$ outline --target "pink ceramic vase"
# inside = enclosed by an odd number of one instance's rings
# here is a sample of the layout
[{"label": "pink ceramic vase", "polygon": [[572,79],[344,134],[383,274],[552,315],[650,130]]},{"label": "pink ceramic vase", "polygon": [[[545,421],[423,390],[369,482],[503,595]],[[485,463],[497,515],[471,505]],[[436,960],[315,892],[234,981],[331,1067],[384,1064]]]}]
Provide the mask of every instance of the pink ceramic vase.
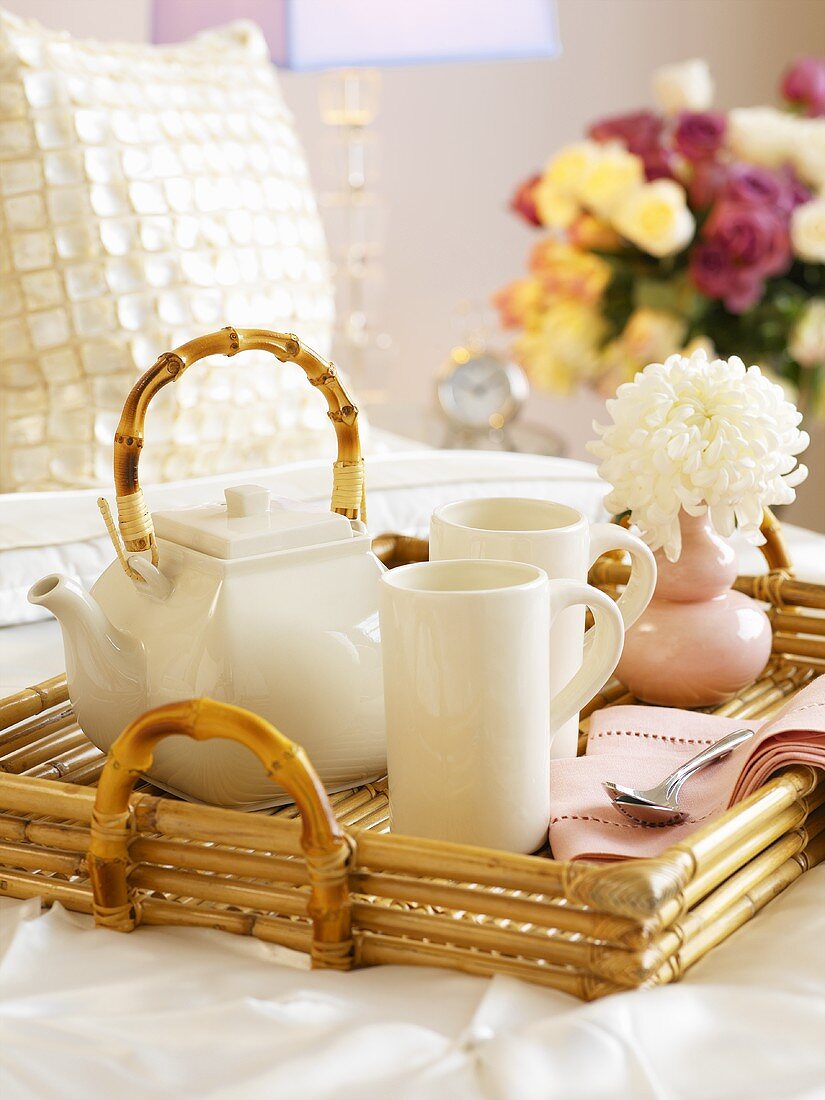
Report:
[{"label": "pink ceramic vase", "polygon": [[695,518],[680,512],[682,551],[677,563],[669,562],[662,551],[657,551],[658,578],[654,597],[645,612],[626,634],[624,651],[616,674],[637,698],[656,705],[682,707],[712,706],[730,698],[757,678],[769,659],[772,635],[770,621],[758,603],[746,595],[730,590],[737,573],[735,553],[729,542],[714,530],[707,514]]}]

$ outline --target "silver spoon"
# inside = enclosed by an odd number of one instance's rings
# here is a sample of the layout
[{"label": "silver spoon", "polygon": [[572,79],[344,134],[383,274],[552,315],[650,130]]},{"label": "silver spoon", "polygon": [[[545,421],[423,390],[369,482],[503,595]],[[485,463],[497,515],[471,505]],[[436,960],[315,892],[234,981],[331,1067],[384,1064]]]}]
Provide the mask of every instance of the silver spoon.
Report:
[{"label": "silver spoon", "polygon": [[608,781],[603,782],[603,787],[618,809],[633,820],[646,825],[672,825],[684,821],[688,815],[678,804],[679,792],[685,781],[708,765],[726,756],[738,746],[754,737],[754,730],[742,729],[730,733],[706,748],[684,763],[659,784],[647,790],[638,790]]}]

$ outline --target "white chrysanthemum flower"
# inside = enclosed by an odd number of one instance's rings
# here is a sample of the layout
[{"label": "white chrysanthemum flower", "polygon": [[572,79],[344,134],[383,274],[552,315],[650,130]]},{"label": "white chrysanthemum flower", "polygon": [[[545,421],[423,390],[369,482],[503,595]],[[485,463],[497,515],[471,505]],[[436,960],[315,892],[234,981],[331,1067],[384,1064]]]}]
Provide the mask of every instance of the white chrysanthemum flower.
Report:
[{"label": "white chrysanthemum flower", "polygon": [[688,358],[675,354],[664,362],[648,365],[634,380],[619,387],[615,398],[605,404],[613,423],[607,426],[593,425],[600,438],[587,446],[601,461],[598,473],[613,486],[604,503],[615,514],[629,510],[643,537],[653,550],[663,548],[668,560],[676,561],[681,553],[680,509],[695,517],[707,511],[717,532],[728,537],[736,526],[752,544],[764,543],[760,528],[763,507],[795,500],[794,487],[802,482],[809,471],[795,459],[809,444],[808,434],[798,428],[802,417],[777,384],[770,382],[755,365],[747,368],[739,357],[709,361],[704,350],[697,350]]}]

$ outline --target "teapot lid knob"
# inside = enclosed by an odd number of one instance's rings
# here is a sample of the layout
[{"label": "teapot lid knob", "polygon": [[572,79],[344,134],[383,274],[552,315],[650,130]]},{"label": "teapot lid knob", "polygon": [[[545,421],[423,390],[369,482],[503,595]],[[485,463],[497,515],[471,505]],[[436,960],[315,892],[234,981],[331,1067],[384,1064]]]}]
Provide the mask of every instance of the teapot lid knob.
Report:
[{"label": "teapot lid knob", "polygon": [[227,514],[229,518],[239,518],[253,516],[265,515],[270,509],[270,491],[264,487],[253,485],[242,485],[225,489],[225,499],[227,507]]}]

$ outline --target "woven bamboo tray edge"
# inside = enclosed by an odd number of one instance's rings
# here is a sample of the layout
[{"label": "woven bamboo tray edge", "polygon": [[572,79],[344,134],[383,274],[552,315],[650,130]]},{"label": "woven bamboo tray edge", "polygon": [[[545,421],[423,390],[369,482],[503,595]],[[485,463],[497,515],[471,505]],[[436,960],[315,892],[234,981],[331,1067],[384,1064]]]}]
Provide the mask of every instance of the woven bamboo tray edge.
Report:
[{"label": "woven bamboo tray edge", "polygon": [[[358,858],[351,863],[352,874],[402,873],[420,878],[436,877],[483,887],[529,888],[545,897],[563,896],[568,903],[632,920],[648,928],[690,885],[728,851],[747,852],[741,845],[756,820],[766,819],[760,838],[769,844],[786,828],[798,828],[820,800],[808,801],[818,782],[814,768],[802,765],[788,769],[754,794],[656,858],[603,864],[583,860],[566,863],[541,856],[516,856],[495,850],[392,834],[378,834],[356,826],[350,830]],[[236,811],[188,803],[139,792],[129,799],[138,828],[147,832],[159,831],[191,840],[207,841],[231,827],[234,843],[300,857],[300,821],[280,816],[244,815]],[[0,811],[21,813],[42,800],[53,816],[62,812],[85,825],[91,822],[95,797],[94,789],[56,780],[5,774],[0,789]]]},{"label": "woven bamboo tray edge", "polygon": [[[524,856],[387,834],[387,791],[382,783],[329,797],[346,830],[346,936],[332,963],[317,951],[318,913],[312,911],[313,872],[301,848],[302,824],[294,807],[265,816],[179,802],[145,787],[129,796],[131,887],[140,895],[140,922],[217,928],[289,946],[312,955],[314,965],[361,966],[389,962],[450,967],[478,974],[506,973],[590,999],[609,993],[673,980],[825,857],[825,783],[813,768],[801,766],[786,769],[741,804],[654,859],[611,863],[559,862],[541,855]],[[64,676],[57,676],[0,702],[0,894],[57,901],[82,912],[96,912],[88,855],[97,780],[104,760],[75,727]],[[760,680],[717,712],[763,721],[825,666],[825,588],[775,573],[765,578],[738,578],[737,587],[770,600],[777,652]],[[602,559],[592,576],[609,592],[627,580],[623,565]],[[615,682],[598,695],[583,713],[583,730],[594,708],[631,700]]]}]

